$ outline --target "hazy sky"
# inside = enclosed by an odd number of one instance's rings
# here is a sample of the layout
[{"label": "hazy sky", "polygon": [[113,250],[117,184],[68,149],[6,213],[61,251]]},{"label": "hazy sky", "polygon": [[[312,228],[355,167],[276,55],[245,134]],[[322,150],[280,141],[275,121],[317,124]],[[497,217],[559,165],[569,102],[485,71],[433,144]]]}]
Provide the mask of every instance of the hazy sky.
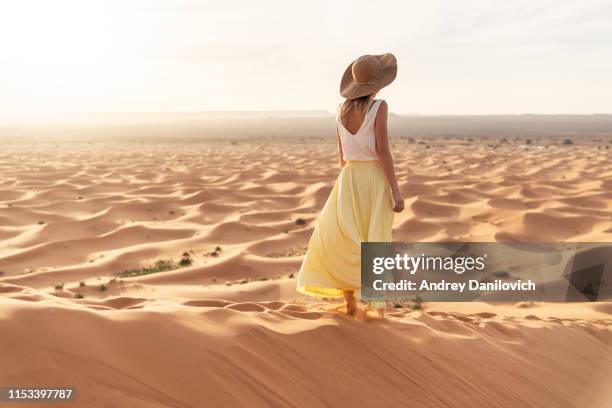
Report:
[{"label": "hazy sky", "polygon": [[364,53],[394,52],[399,62],[398,79],[380,95],[387,99],[394,113],[442,114],[515,113],[612,113],[612,1],[579,0],[443,1],[322,1],[88,0],[0,0],[0,114],[22,113],[217,110],[260,110],[333,109],[341,100],[338,91],[341,74],[352,59]]}]

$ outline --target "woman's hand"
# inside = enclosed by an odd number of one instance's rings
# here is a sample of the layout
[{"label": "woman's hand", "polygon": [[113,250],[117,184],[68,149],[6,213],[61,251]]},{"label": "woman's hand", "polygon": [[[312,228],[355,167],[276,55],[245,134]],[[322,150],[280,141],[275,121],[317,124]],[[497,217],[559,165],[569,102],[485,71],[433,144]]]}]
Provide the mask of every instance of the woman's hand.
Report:
[{"label": "woman's hand", "polygon": [[399,189],[393,191],[393,198],[394,204],[393,211],[398,213],[403,211],[404,207],[404,199]]}]

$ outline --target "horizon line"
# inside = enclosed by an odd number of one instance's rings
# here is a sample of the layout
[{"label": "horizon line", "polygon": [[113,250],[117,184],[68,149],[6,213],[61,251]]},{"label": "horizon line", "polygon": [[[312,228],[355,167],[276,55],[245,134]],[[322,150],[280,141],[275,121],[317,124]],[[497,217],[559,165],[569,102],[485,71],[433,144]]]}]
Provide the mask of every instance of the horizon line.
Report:
[{"label": "horizon line", "polygon": [[[73,116],[102,115],[156,115],[189,114],[290,114],[294,113],[309,114],[317,114],[334,115],[335,112],[323,109],[293,109],[289,110],[188,110],[166,111],[97,111],[75,112],[43,112],[21,113],[0,113],[0,119],[20,117],[50,117]],[[389,116],[426,116],[424,117],[447,116],[465,117],[472,116],[611,116],[612,112],[570,113],[534,113],[530,112],[514,113],[425,113],[409,112],[403,113],[389,112]]]}]

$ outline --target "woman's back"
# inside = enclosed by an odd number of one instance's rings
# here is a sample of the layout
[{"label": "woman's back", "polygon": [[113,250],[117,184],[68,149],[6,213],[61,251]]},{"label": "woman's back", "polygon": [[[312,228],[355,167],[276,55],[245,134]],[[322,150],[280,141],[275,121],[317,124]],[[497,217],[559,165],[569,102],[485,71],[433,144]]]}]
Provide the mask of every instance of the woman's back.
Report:
[{"label": "woman's back", "polygon": [[[378,99],[373,101],[366,111],[360,126],[358,126],[359,117],[358,112],[349,112],[344,119],[348,119],[345,124],[342,117],[340,108],[337,115],[337,127],[342,147],[343,157],[344,161],[361,161],[376,160],[375,123],[377,112],[382,100]],[[353,129],[353,132],[346,127]]]}]

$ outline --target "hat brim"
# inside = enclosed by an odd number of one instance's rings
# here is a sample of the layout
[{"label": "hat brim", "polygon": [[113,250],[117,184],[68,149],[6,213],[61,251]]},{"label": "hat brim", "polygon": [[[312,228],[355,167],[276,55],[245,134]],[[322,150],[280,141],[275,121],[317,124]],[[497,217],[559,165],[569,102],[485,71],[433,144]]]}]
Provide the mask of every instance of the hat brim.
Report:
[{"label": "hat brim", "polygon": [[340,86],[340,94],[347,99],[353,99],[371,94],[376,92],[390,84],[395,78],[397,74],[397,60],[393,54],[387,53],[388,54],[374,55],[374,57],[378,60],[381,67],[379,75],[369,84],[358,84],[353,81],[352,68],[353,62],[347,67],[343,75]]}]

